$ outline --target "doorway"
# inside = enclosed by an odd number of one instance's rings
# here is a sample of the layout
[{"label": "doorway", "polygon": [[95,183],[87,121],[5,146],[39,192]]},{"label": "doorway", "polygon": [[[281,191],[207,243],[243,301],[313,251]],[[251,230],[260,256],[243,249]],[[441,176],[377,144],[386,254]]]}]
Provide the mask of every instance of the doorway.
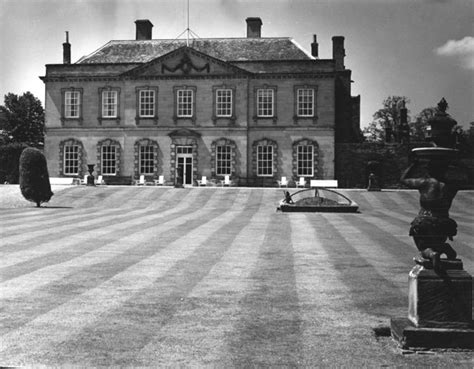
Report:
[{"label": "doorway", "polygon": [[182,185],[193,185],[193,161],[192,146],[178,146],[176,149],[177,158],[176,165],[177,175],[182,174],[183,181]]}]

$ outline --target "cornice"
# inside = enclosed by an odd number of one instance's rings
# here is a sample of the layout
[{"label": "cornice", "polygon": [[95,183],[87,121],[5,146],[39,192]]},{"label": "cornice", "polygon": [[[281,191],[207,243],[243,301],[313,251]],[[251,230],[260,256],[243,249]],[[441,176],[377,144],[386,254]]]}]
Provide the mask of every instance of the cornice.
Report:
[{"label": "cornice", "polygon": [[[130,132],[151,131],[156,132],[161,131],[166,132],[178,130],[177,129],[176,125],[169,125],[165,126],[143,126],[135,127],[131,126],[121,127],[47,127],[47,132],[78,132],[95,131],[102,132],[106,131],[123,132]],[[212,132],[225,130],[229,132],[238,131],[247,131],[248,127],[245,126],[241,127],[231,126],[233,127],[217,127],[213,126],[208,127],[204,126],[194,126],[190,127],[179,127],[180,128],[191,129],[195,131],[207,131]]]},{"label": "cornice", "polygon": [[138,81],[149,80],[192,80],[231,79],[283,79],[306,78],[331,79],[340,74],[336,72],[319,72],[315,73],[263,73],[255,74],[249,73],[248,75],[244,74],[229,74],[199,75],[174,75],[140,76],[136,77],[126,76],[89,76],[79,77],[75,76],[71,77],[66,76],[42,77],[38,77],[44,82],[83,82],[118,81],[129,81],[134,80]]}]

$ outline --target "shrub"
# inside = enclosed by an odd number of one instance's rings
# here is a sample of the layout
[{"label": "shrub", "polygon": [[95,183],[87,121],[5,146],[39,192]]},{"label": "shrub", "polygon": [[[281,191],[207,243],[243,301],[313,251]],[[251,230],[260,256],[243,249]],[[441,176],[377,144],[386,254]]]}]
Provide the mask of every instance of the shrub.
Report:
[{"label": "shrub", "polygon": [[41,151],[33,148],[25,148],[20,157],[20,187],[22,195],[28,200],[36,203],[37,207],[40,207],[41,203],[48,202],[53,195],[51,189],[47,167],[46,159]]},{"label": "shrub", "polygon": [[0,145],[0,183],[4,183],[7,182],[11,184],[19,184],[19,159],[21,154],[24,149],[28,147],[27,145],[20,143],[11,143],[4,145]]}]

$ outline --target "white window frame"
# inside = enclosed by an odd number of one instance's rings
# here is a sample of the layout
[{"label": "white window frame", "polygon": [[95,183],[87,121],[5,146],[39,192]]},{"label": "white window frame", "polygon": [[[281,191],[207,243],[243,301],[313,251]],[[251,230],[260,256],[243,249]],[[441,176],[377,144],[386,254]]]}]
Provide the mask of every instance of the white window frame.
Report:
[{"label": "white window frame", "polygon": [[[271,145],[258,145],[257,148],[257,176],[264,177],[272,177],[273,173],[274,147]],[[271,158],[266,157],[262,157],[265,155]]]},{"label": "white window frame", "polygon": [[315,100],[315,90],[312,88],[297,88],[297,117],[314,117],[314,113],[315,109],[314,110]]},{"label": "white window frame", "polygon": [[[314,173],[314,145],[297,145],[297,177],[313,177]],[[310,158],[307,157],[310,156]]]},{"label": "white window frame", "polygon": [[[117,162],[117,153],[118,149],[116,145],[105,145],[101,146],[101,173],[104,175],[115,175],[117,174],[117,170],[116,166]],[[104,157],[107,153],[110,157]],[[109,150],[113,148],[113,151],[109,151]],[[110,152],[105,152],[108,151]]]},{"label": "white window frame", "polygon": [[194,100],[194,91],[190,89],[179,89],[175,92],[177,93],[176,99],[177,105],[177,118],[189,118],[193,117],[194,111],[193,112]]},{"label": "white window frame", "polygon": [[65,99],[64,104],[64,110],[65,118],[70,119],[80,118],[81,95],[80,91],[74,91],[65,91],[64,98]]},{"label": "white window frame", "polygon": [[117,118],[118,116],[118,91],[114,90],[103,90],[102,93],[102,118]]},{"label": "white window frame", "polygon": [[79,151],[80,149],[78,145],[65,145],[63,152],[63,171],[64,175],[78,175],[79,171]]},{"label": "white window frame", "polygon": [[138,100],[139,100],[138,106],[139,116],[141,118],[151,118],[155,117],[156,111],[156,89],[139,89],[139,96]]},{"label": "white window frame", "polygon": [[145,175],[153,175],[154,173],[154,154],[154,146],[152,145],[140,145],[139,148],[139,173]]},{"label": "white window frame", "polygon": [[216,145],[216,175],[222,176],[227,175],[232,175],[232,154],[233,154],[231,145]]},{"label": "white window frame", "polygon": [[274,89],[270,88],[258,88],[257,91],[257,117],[261,118],[274,117],[275,99],[275,93]]},{"label": "white window frame", "polygon": [[216,117],[232,117],[233,99],[233,93],[232,89],[221,88],[216,90]]}]

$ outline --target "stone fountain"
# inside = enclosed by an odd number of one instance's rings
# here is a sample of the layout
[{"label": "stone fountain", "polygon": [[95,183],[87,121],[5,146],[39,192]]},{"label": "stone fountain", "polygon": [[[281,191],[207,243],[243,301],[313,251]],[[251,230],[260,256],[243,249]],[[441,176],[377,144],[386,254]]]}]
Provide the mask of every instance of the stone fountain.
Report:
[{"label": "stone fountain", "polygon": [[449,210],[461,183],[449,177],[450,168],[456,167],[458,160],[458,151],[453,148],[455,141],[451,130],[457,123],[446,112],[448,105],[444,98],[440,102],[435,116],[428,122],[430,130],[427,136],[428,146],[412,150],[413,162],[402,175],[401,182],[409,188],[417,189],[420,194],[420,210],[417,217],[412,222],[409,234],[413,237],[416,246],[420,253],[414,259],[415,265],[409,274],[409,289],[408,317],[391,319],[391,335],[406,348],[474,348],[474,328],[472,320],[472,276],[463,269],[463,263],[447,240],[452,240],[457,233],[457,224],[449,215]]}]

